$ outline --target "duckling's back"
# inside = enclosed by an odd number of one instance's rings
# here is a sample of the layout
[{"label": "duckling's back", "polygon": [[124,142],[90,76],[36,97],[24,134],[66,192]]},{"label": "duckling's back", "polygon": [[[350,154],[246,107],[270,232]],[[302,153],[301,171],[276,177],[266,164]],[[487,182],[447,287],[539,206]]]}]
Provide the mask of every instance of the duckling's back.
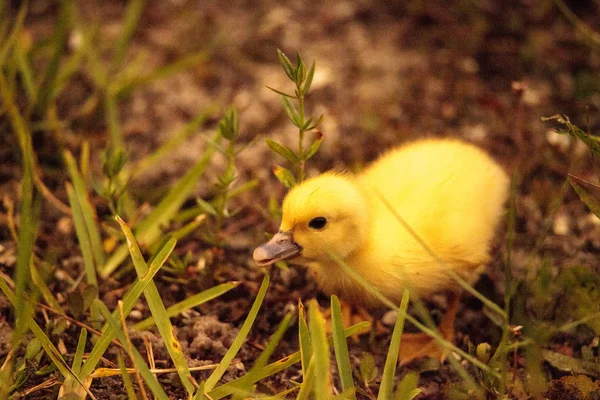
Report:
[{"label": "duckling's back", "polygon": [[380,275],[381,285],[391,276],[397,275],[399,266],[404,276],[410,278],[410,287],[421,293],[454,285],[444,270],[444,266],[432,259],[430,255],[389,209],[382,199],[389,205],[444,262],[446,269],[451,268],[465,278],[475,278],[474,269],[487,262],[490,242],[499,223],[508,193],[509,179],[501,167],[483,151],[473,145],[461,141],[449,139],[429,139],[413,142],[388,152],[357,177],[357,182],[368,195],[373,221],[370,246],[364,254],[377,254],[387,260]]}]

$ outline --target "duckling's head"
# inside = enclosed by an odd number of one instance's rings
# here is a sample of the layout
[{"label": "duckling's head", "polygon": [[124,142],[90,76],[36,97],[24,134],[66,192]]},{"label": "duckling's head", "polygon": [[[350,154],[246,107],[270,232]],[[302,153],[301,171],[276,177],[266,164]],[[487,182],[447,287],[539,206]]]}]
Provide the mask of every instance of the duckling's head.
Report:
[{"label": "duckling's head", "polygon": [[350,175],[327,173],[305,181],[291,190],[285,198],[282,208],[282,220],[279,231],[270,241],[256,248],[253,254],[254,260],[260,265],[269,265],[280,260],[293,259],[301,263],[319,262],[330,260],[332,253],[343,259],[359,248],[366,241],[369,219],[368,207],[364,196]]}]

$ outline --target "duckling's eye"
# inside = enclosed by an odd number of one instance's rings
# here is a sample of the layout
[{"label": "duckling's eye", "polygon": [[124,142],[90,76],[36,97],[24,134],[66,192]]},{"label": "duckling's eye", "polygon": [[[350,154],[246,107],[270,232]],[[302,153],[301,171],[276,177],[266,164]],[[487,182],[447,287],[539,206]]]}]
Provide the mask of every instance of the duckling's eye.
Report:
[{"label": "duckling's eye", "polygon": [[324,217],[316,217],[309,221],[309,222],[308,226],[313,229],[318,230],[324,229],[327,223],[327,219]]}]

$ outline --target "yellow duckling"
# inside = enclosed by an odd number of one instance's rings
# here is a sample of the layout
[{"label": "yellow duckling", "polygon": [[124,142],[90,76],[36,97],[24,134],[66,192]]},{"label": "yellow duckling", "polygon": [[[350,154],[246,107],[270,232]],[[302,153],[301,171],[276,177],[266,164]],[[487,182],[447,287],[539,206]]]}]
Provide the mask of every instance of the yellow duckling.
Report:
[{"label": "yellow duckling", "polygon": [[[283,203],[280,229],[271,240],[255,249],[253,258],[260,265],[268,265],[282,259],[306,265],[315,271],[318,283],[325,292],[338,295],[353,304],[371,307],[381,306],[377,299],[344,272],[332,253],[388,298],[398,304],[404,288],[422,298],[440,291],[452,292],[446,315],[440,326],[440,333],[452,340],[460,286],[446,273],[449,268],[471,284],[478,278],[482,266],[489,261],[489,245],[503,213],[503,206],[508,195],[509,180],[502,168],[486,153],[473,145],[455,139],[423,139],[390,150],[359,175],[329,172],[303,182],[288,193]],[[403,336],[402,347],[414,353],[400,356],[406,361],[417,356],[442,354],[427,336],[412,334],[413,346],[409,345]],[[390,210],[390,206],[443,262],[438,262],[406,228]]]}]

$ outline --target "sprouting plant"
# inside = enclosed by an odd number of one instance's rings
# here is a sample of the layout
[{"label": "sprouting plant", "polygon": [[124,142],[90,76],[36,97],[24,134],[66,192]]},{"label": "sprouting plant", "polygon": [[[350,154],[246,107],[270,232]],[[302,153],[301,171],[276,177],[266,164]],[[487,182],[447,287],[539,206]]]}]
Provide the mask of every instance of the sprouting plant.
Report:
[{"label": "sprouting plant", "polygon": [[[584,143],[589,149],[597,160],[600,155],[600,137],[585,131],[571,122],[568,116],[564,115],[553,115],[553,116],[542,118],[543,121],[555,121],[565,128],[556,130],[561,134],[565,134],[576,138]],[[599,219],[600,217],[600,200],[592,195],[580,184],[582,183],[588,186],[598,186],[569,173],[568,181],[583,202]],[[597,167],[597,173],[600,178],[600,167]]]},{"label": "sprouting plant", "polygon": [[[298,51],[295,66],[283,52],[277,49],[280,63],[289,79],[295,84],[294,95],[289,94],[267,86],[271,90],[281,95],[284,109],[291,122],[297,127],[299,131],[297,151],[267,138],[266,143],[272,151],[282,156],[291,164],[295,174],[283,167],[276,165],[274,169],[274,173],[280,182],[289,188],[304,180],[305,170],[305,162],[313,156],[319,148],[323,139],[322,133],[318,131],[314,141],[305,147],[305,134],[317,128],[324,118],[323,114],[315,121],[313,116],[307,118],[305,111],[305,97],[309,91],[313,81],[315,70],[315,61],[308,70]],[[297,108],[292,101],[294,99],[297,104]]]},{"label": "sprouting plant", "polygon": [[218,178],[213,187],[213,192],[214,196],[210,202],[206,201],[201,198],[196,199],[200,210],[213,218],[214,223],[210,224],[211,230],[204,234],[204,239],[213,244],[221,245],[225,241],[224,237],[221,233],[224,223],[227,219],[237,214],[241,209],[230,210],[229,205],[232,198],[253,188],[258,184],[258,180],[251,180],[234,189],[231,187],[237,178],[235,162],[236,156],[248,146],[237,147],[235,142],[239,135],[239,121],[236,108],[232,104],[226,112],[224,116],[219,123],[218,129],[220,136],[226,140],[226,145],[222,147],[218,145],[217,149],[226,157],[226,166],[223,172]]},{"label": "sprouting plant", "polygon": [[102,154],[102,171],[105,178],[103,182],[92,181],[95,191],[106,200],[111,211],[112,215],[124,215],[124,203],[125,199],[124,194],[127,190],[127,184],[119,177],[128,159],[127,154],[122,149],[112,150],[109,146]]}]

